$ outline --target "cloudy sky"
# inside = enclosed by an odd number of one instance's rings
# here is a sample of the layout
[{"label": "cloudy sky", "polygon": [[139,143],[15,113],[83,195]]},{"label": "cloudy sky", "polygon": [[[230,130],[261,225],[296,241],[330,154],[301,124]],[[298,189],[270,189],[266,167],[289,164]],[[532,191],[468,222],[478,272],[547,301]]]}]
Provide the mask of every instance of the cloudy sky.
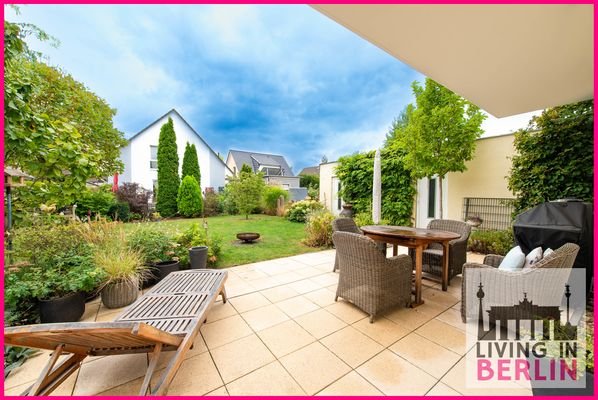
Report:
[{"label": "cloudy sky", "polygon": [[[392,121],[408,103],[413,101],[410,85],[412,81],[425,79],[421,74],[309,7],[301,5],[270,6],[184,5],[177,6],[53,5],[21,6],[18,17],[12,9],[5,10],[7,20],[34,23],[61,42],[57,48],[31,41],[31,46],[47,55],[47,62],[67,71],[118,110],[114,123],[128,138],[172,108],[176,108],[217,152],[225,155],[229,148],[283,154],[297,173],[302,167],[318,164],[324,154],[331,161],[342,155],[375,148],[381,145]],[[488,135],[505,133],[526,125],[529,118],[527,114],[500,120],[489,118],[484,125]]]}]

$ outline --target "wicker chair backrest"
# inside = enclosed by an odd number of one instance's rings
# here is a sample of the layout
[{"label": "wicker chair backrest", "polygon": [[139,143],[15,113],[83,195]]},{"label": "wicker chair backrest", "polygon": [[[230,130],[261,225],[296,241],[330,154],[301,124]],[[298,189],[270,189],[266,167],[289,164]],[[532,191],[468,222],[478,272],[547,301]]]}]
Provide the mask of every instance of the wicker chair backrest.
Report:
[{"label": "wicker chair backrest", "polygon": [[341,260],[341,265],[348,263],[366,268],[372,268],[385,265],[386,257],[378,248],[376,242],[365,235],[348,232],[334,232],[332,237],[337,253]]},{"label": "wicker chair backrest", "polygon": [[358,227],[353,219],[349,218],[344,218],[340,217],[342,218],[337,218],[332,222],[332,226],[333,232],[349,232],[359,234],[363,233]]},{"label": "wicker chair backrest", "polygon": [[462,221],[455,220],[441,219],[436,219],[429,222],[428,229],[440,230],[447,231],[460,234],[461,238],[457,239],[456,241],[462,241],[468,239],[471,231],[471,226],[466,223]]}]

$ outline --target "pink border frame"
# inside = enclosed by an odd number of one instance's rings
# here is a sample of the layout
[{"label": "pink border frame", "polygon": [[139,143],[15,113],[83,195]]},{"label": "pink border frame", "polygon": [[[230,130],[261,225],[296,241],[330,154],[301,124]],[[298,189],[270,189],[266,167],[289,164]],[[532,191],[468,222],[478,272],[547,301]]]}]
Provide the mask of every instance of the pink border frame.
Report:
[{"label": "pink border frame", "polygon": [[[241,0],[208,2],[192,0],[176,0],[171,3],[164,1],[142,0],[129,0],[120,2],[112,1],[71,1],[31,0],[10,2],[3,0],[3,6],[7,4],[140,4],[264,4],[308,4],[302,1],[251,1]],[[547,0],[531,0],[517,1],[513,0],[499,1],[469,1],[465,0],[410,1],[379,0],[370,2],[350,0],[327,0],[323,1],[317,1],[311,4],[362,4],[366,3],[379,4],[595,4],[592,0],[571,1]],[[560,398],[593,398],[589,396],[566,396],[554,397],[540,396],[533,398],[552,400]],[[596,20],[598,16],[598,9],[594,6],[594,43],[596,43],[598,30],[596,24]],[[303,399],[308,396],[272,396],[272,398],[280,397],[286,399]],[[594,197],[596,200],[598,179],[594,173]],[[598,258],[598,248],[595,237],[594,242],[594,261]],[[257,400],[263,398],[255,396],[240,396],[248,400]],[[4,79],[4,52],[2,55],[1,75]],[[594,93],[596,93],[598,86],[596,78],[596,71],[594,71]],[[163,396],[170,399],[189,398],[189,396]],[[115,399],[124,398],[130,396],[105,396],[106,399],[115,398]],[[598,121],[594,117],[594,132],[598,132]],[[594,205],[594,227],[598,221],[596,213],[596,205]],[[4,221],[5,211],[3,206],[2,211],[2,227],[4,232]],[[0,147],[4,152],[4,135],[0,141]],[[514,396],[509,399],[527,399],[530,397]],[[0,103],[4,111],[4,96],[0,96]],[[594,66],[597,59],[596,47],[594,47]],[[4,305],[4,290],[1,291],[0,298]],[[352,397],[335,397],[329,398],[347,398],[358,399],[362,396]],[[438,396],[434,398],[447,399],[453,398],[448,396]],[[594,157],[594,172],[598,164],[598,160]],[[4,194],[4,180],[1,181],[0,188]],[[399,398],[421,398],[416,396],[402,396]],[[4,289],[4,273],[0,279],[2,285]],[[4,22],[4,6],[0,12]],[[4,34],[0,40],[4,50]],[[4,132],[4,117],[0,123]],[[4,93],[4,80],[2,78],[1,87]],[[594,141],[594,155],[598,146]],[[499,396],[483,396],[491,398],[502,398]],[[4,393],[4,381],[2,381],[2,393]],[[598,267],[594,265],[594,272],[598,271]],[[598,380],[594,376],[594,387]],[[594,338],[594,348],[596,348],[596,338]],[[2,244],[2,257],[4,254],[4,248]],[[594,293],[594,305],[596,300],[596,293]],[[2,168],[5,160],[1,160]],[[4,344],[3,336],[0,340]],[[75,396],[79,397],[92,397],[90,396]],[[596,317],[596,309],[593,316]],[[21,396],[10,396],[11,398]],[[4,326],[4,319],[1,324]]]}]

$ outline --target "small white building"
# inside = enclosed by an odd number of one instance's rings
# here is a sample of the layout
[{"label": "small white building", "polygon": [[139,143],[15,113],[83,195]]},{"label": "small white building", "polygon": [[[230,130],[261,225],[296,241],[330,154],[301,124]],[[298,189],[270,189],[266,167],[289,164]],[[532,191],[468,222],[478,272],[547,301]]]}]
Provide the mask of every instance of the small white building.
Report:
[{"label": "small white building", "polygon": [[124,164],[124,172],[119,178],[119,183],[130,182],[138,183],[145,188],[153,191],[157,182],[157,152],[161,127],[167,122],[169,117],[172,118],[175,132],[179,159],[179,174],[181,171],[184,152],[187,142],[196,146],[201,174],[201,180],[200,185],[203,191],[207,187],[211,187],[217,191],[225,185],[227,176],[233,175],[231,171],[220,157],[176,110],[172,109],[145,128],[130,138],[128,145],[121,150],[121,160]]}]

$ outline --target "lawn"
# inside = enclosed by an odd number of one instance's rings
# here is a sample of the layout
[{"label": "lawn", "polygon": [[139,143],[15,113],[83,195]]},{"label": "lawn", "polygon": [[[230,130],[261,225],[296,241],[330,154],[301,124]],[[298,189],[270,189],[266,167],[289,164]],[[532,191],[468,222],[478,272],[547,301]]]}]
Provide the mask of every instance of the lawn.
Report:
[{"label": "lawn", "polygon": [[[244,216],[228,216],[207,217],[209,235],[219,236],[222,240],[222,249],[217,266],[221,268],[294,255],[321,250],[306,246],[300,242],[305,236],[305,224],[292,222],[280,217],[261,215],[251,215],[247,221]],[[194,223],[203,224],[201,217],[196,219],[176,219],[152,223],[160,226],[165,232],[173,234],[181,232]],[[242,232],[259,232],[261,237],[255,244],[242,244],[236,238],[236,234]],[[127,231],[135,228],[136,224],[125,224]]]}]

